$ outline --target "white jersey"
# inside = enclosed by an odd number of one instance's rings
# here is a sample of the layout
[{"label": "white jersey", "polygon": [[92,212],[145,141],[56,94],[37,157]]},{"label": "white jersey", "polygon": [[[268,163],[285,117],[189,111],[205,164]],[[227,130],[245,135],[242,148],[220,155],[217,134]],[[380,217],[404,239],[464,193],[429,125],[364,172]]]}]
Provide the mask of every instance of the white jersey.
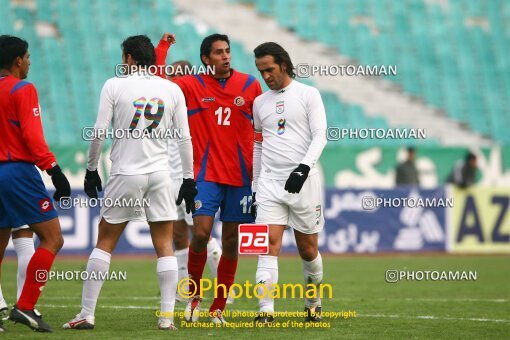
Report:
[{"label": "white jersey", "polygon": [[169,170],[168,151],[168,140],[175,137],[174,141],[178,146],[183,163],[183,175],[187,178],[193,178],[192,153],[191,138],[187,118],[187,111],[183,93],[177,85],[160,77],[135,73],[123,78],[112,78],[106,81],[101,93],[98,117],[94,128],[96,133],[89,151],[88,169],[92,171],[97,168],[102,142],[105,136],[100,134],[112,124],[112,129],[108,131],[113,134],[113,139],[110,157],[112,164],[110,175],[136,175]]},{"label": "white jersey", "polygon": [[182,179],[183,177],[182,168],[182,164],[179,152],[179,147],[177,143],[174,139],[168,140],[168,158],[170,173],[170,177],[173,179]]},{"label": "white jersey", "polygon": [[319,91],[315,88],[292,80],[287,87],[278,91],[270,90],[255,99],[253,107],[254,124],[255,132],[262,134],[261,155],[260,154],[260,144],[256,142],[254,153],[254,190],[256,190],[258,177],[279,180],[287,179],[293,170],[301,163],[310,166],[310,175],[317,172],[315,165],[319,158],[326,143],[326,134],[327,124],[324,106]]}]

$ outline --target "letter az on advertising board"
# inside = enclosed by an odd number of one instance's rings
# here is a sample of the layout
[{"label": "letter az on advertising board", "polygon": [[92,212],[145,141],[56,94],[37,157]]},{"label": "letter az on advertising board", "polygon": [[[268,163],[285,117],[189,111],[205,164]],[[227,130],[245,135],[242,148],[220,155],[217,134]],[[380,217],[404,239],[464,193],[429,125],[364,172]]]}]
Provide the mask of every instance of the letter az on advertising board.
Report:
[{"label": "letter az on advertising board", "polygon": [[471,189],[464,190],[451,187],[452,192],[454,199],[454,207],[449,212],[449,251],[454,252],[495,253],[510,253],[510,188],[491,188],[475,187]]}]

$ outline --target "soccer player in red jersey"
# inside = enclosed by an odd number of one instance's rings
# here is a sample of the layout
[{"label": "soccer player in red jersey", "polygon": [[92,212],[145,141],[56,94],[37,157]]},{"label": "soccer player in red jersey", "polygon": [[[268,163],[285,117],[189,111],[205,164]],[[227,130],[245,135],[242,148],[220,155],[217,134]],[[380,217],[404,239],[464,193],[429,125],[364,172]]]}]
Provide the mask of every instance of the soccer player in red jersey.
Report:
[{"label": "soccer player in red jersey", "polygon": [[51,329],[34,310],[35,305],[46,282],[46,276],[41,274],[49,271],[56,255],[63,245],[63,239],[57,214],[39,173],[35,166],[49,174],[56,189],[53,198],[58,201],[63,197],[70,196],[71,192],[69,182],[57,164],[55,157],[50,151],[44,139],[38,95],[34,85],[23,80],[27,77],[30,65],[27,42],[17,37],[2,35],[0,39],[0,244],[2,258],[8,242],[11,229],[28,224],[40,239],[40,243],[28,264],[25,283],[17,303],[10,312],[10,320],[22,323],[37,331],[51,332]]},{"label": "soccer player in red jersey", "polygon": [[[185,311],[185,319],[191,322],[198,321],[201,300],[199,282],[202,276],[207,257],[207,245],[212,229],[215,213],[221,208],[220,219],[223,223],[222,230],[222,239],[223,251],[217,271],[218,284],[223,284],[227,289],[219,289],[209,310],[213,323],[224,323],[222,312],[225,306],[229,290],[234,281],[237,266],[238,248],[238,224],[243,223],[250,223],[254,220],[251,214],[251,195],[253,152],[254,137],[252,107],[254,99],[262,93],[260,85],[254,76],[239,72],[231,68],[230,42],[226,35],[214,34],[203,39],[200,49],[201,60],[204,65],[212,67],[215,71],[213,75],[207,74],[188,75],[174,80],[184,93],[188,110],[188,119],[193,142],[194,162],[194,172],[197,183],[198,194],[195,199],[196,211],[193,215],[194,225],[192,238],[189,250],[188,272],[192,280],[189,289],[196,294],[190,299]],[[156,49],[158,66],[163,64],[171,41],[162,39]]]}]

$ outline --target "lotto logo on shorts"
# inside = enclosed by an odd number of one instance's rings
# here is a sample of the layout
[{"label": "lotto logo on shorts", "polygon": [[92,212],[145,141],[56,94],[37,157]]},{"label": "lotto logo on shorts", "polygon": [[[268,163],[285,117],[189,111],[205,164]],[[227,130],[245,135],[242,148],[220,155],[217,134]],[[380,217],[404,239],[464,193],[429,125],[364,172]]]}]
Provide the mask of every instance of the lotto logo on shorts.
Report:
[{"label": "lotto logo on shorts", "polygon": [[49,198],[44,198],[39,201],[39,205],[41,212],[45,213],[51,210],[53,210],[53,206]]},{"label": "lotto logo on shorts", "polygon": [[269,250],[269,226],[261,224],[240,224],[239,227],[239,254],[268,254]]}]

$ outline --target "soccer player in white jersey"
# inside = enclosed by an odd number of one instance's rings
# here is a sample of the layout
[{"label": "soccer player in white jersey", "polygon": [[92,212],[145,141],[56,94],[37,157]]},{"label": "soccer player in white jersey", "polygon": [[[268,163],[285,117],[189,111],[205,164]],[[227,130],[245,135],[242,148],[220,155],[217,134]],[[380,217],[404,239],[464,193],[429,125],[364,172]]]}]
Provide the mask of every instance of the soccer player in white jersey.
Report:
[{"label": "soccer player in white jersey", "polygon": [[[174,222],[173,229],[174,253],[177,260],[178,268],[178,281],[188,278],[189,229],[193,224],[193,220],[191,214],[186,213],[185,203],[180,204],[177,208],[178,219]],[[183,178],[182,169],[178,146],[174,139],[170,139],[168,147],[169,155],[169,164],[172,181],[174,188],[181,185]],[[207,263],[213,277],[217,277],[217,270],[222,251],[216,238],[210,237],[207,246]],[[185,75],[192,69],[192,64],[185,60],[181,60],[172,63],[174,74],[169,74],[167,79],[173,80]],[[175,36],[165,33],[162,38],[171,42],[175,42]],[[177,293],[176,300],[180,302],[188,302],[187,297],[183,297]],[[229,296],[227,303],[232,303],[233,299]],[[182,293],[187,293],[187,287],[184,287]]]},{"label": "soccer player in white jersey", "polygon": [[[302,259],[305,284],[320,285],[323,275],[323,269],[321,256],[318,250],[318,233],[322,230],[324,223],[321,185],[316,164],[326,144],[326,132],[327,126],[324,106],[319,91],[315,88],[294,80],[293,65],[288,53],[279,45],[273,42],[267,42],[256,47],[254,51],[257,67],[270,90],[255,99],[253,112],[255,133],[253,195],[252,201],[256,203],[256,223],[269,224],[269,254],[259,256],[256,274],[256,283],[266,283],[268,292],[272,284],[278,283],[278,258],[285,226],[293,228],[299,254]],[[266,324],[274,321],[274,299],[266,297],[259,300],[259,315],[254,321]],[[321,320],[321,301],[319,296],[305,299],[306,321],[312,322]]]},{"label": "soccer player in white jersey", "polygon": [[[91,253],[87,266],[87,273],[96,272],[97,279],[84,280],[82,296],[82,310],[74,319],[63,325],[64,329],[94,329],[94,313],[104,276],[98,274],[108,272],[111,255],[121,234],[129,221],[148,221],[153,244],[158,258],[156,267],[161,296],[161,316],[157,324],[161,330],[174,330],[173,315],[177,282],[177,262],[172,249],[172,223],[177,217],[177,206],[185,199],[187,212],[194,210],[194,199],[196,192],[192,163],[193,155],[184,97],[179,87],[166,79],[149,75],[145,70],[155,63],[154,47],[147,36],[131,36],[122,43],[123,62],[136,71],[119,78],[112,78],[106,81],[101,93],[98,117],[95,125],[96,137],[91,143],[85,180],[85,191],[89,197],[97,198],[97,190],[102,191],[101,181],[97,169],[103,138],[100,130],[108,128],[111,121],[113,130],[131,130],[126,137],[113,140],[110,158],[112,162],[110,175],[105,192],[105,199],[128,199],[148,200],[148,206],[128,207],[101,207],[101,216],[96,247]],[[155,130],[182,131],[182,137],[177,142],[182,163],[183,182],[180,188],[177,203],[173,192],[179,188],[172,187],[168,162],[168,140]],[[135,138],[135,129],[144,130],[145,138]]]}]

